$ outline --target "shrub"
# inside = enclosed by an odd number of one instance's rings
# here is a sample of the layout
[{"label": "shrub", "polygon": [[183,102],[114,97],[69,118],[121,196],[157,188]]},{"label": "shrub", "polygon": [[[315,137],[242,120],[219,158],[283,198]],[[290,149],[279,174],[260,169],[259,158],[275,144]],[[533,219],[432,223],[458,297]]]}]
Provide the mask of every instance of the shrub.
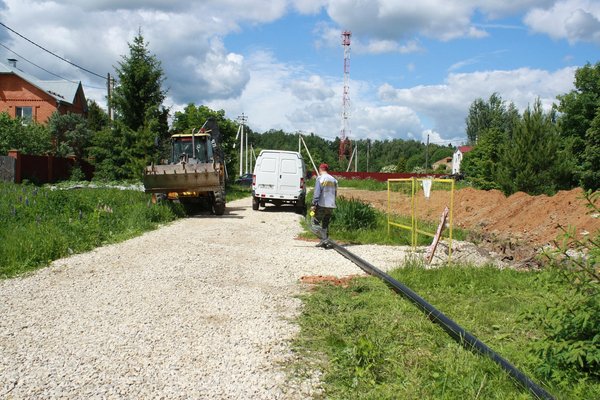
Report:
[{"label": "shrub", "polygon": [[[530,316],[534,322],[541,325],[546,336],[543,340],[534,343],[532,349],[544,361],[539,367],[539,371],[549,379],[560,382],[565,382],[569,379],[567,375],[573,373],[588,378],[600,379],[600,276],[599,272],[600,260],[600,232],[596,233],[594,238],[577,239],[574,230],[566,230],[563,238],[555,250],[546,252],[544,256],[549,260],[552,283],[557,286],[543,309],[534,311]],[[597,214],[600,210],[594,203],[600,196],[600,192],[593,193],[587,192],[586,197],[590,206]]]},{"label": "shrub", "polygon": [[337,201],[337,206],[332,219],[332,226],[341,230],[346,230],[371,229],[375,227],[377,223],[377,214],[375,209],[371,205],[355,199],[347,199],[340,197]]}]

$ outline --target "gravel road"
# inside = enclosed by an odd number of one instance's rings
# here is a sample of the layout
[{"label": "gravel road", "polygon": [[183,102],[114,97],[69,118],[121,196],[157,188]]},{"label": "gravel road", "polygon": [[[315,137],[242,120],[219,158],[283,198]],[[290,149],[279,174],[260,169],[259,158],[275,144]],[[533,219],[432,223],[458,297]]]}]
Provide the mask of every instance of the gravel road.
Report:
[{"label": "gravel road", "polygon": [[[314,378],[301,383],[287,379],[285,368],[292,358],[289,343],[299,329],[293,321],[301,305],[296,295],[306,288],[298,281],[304,275],[329,275],[342,276],[361,273],[359,269],[334,251],[315,248],[315,243],[295,240],[299,230],[299,216],[285,208],[251,211],[249,198],[229,203],[225,216],[201,215],[183,219],[128,241],[56,261],[51,266],[26,277],[0,281],[0,398],[15,399],[46,398],[93,399],[132,398],[189,399],[300,399],[309,397],[319,382]],[[402,249],[378,246],[353,246],[352,251],[384,270],[396,265],[405,257]]]}]

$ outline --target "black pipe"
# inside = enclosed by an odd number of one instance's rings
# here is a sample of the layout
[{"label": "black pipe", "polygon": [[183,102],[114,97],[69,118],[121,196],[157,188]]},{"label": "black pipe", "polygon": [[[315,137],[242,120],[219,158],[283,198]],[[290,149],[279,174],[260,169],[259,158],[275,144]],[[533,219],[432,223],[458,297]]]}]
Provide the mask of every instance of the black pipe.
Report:
[{"label": "black pipe", "polygon": [[332,248],[366,272],[381,279],[391,286],[395,291],[408,299],[420,308],[431,320],[439,325],[456,341],[468,350],[474,350],[481,354],[490,358],[539,399],[552,400],[555,398],[544,389],[538,385],[522,372],[474,336],[445,315],[405,285],[361,258],[329,239],[327,244]]}]

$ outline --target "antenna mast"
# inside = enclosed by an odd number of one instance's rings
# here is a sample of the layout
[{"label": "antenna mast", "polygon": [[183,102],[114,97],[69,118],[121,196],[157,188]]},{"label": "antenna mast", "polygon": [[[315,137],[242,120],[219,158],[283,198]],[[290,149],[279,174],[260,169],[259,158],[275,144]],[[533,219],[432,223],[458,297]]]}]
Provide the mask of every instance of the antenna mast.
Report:
[{"label": "antenna mast", "polygon": [[351,31],[343,31],[341,35],[342,39],[342,45],[344,49],[344,82],[342,104],[342,125],[340,135],[339,160],[341,161],[345,161],[351,152],[351,146],[349,138],[350,133],[349,120],[349,110],[350,106],[349,91],[350,56]]}]

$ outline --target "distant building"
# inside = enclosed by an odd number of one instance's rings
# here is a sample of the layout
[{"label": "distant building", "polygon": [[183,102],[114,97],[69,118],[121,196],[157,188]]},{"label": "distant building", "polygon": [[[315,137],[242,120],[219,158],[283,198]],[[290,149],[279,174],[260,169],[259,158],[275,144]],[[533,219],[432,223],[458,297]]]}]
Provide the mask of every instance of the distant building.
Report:
[{"label": "distant building", "polygon": [[8,65],[0,63],[0,112],[6,112],[12,117],[18,117],[35,121],[42,123],[46,123],[49,117],[56,111],[62,114],[69,112],[82,115],[87,115],[87,103],[81,83],[64,80],[40,80],[24,72],[17,68],[17,61],[9,58]]},{"label": "distant building", "polygon": [[455,151],[452,158],[452,174],[460,174],[460,168],[461,162],[465,154],[473,150],[473,146],[459,146]]},{"label": "distant building", "polygon": [[442,166],[447,170],[452,168],[452,165],[453,157],[446,157],[444,158],[439,160],[433,163],[432,166],[433,170],[436,171]]}]

